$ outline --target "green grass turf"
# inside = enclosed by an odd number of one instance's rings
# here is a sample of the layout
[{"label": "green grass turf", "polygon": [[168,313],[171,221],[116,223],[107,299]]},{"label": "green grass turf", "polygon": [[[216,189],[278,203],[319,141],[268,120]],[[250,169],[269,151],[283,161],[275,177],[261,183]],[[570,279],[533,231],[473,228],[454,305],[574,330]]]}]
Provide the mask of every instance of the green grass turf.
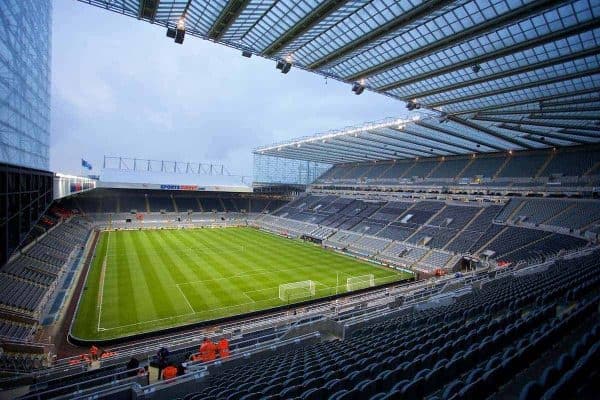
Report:
[{"label": "green grass turf", "polygon": [[[72,328],[73,337],[91,340],[110,339],[280,306],[294,301],[279,299],[279,284],[308,280],[316,281],[315,298],[346,291],[347,277],[374,274],[376,285],[407,278],[409,274],[354,259],[299,240],[291,240],[250,228],[220,228],[216,229],[116,231],[102,233],[97,245],[84,290]],[[311,297],[294,300],[302,301]]]}]

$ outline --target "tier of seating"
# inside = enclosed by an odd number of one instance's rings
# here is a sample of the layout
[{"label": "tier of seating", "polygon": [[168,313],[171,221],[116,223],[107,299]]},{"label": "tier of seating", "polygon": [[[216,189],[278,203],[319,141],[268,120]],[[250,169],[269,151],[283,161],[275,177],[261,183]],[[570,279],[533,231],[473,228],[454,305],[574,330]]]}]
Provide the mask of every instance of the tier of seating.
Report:
[{"label": "tier of seating", "polygon": [[[302,196],[280,208],[269,221],[271,228],[298,236],[309,235],[318,228],[326,227],[329,237],[319,236],[328,245],[352,250],[375,257],[381,256],[387,261],[430,272],[441,267],[451,268],[454,264],[453,254],[481,254],[487,250],[491,251],[491,257],[506,262],[528,261],[535,262],[557,254],[586,246],[588,240],[570,236],[575,229],[538,230],[538,224],[527,220],[544,221],[564,216],[568,211],[588,209],[587,221],[600,219],[600,203],[592,200],[530,199],[512,199],[505,205],[490,203],[467,203],[433,200],[401,200],[381,201],[381,196],[374,202],[354,198],[312,194]],[[403,242],[402,246],[392,246],[386,249],[390,242]],[[506,223],[525,225],[507,228]],[[518,217],[524,212],[531,215]],[[582,236],[583,232],[577,231]]]},{"label": "tier of seating", "polygon": [[335,165],[317,180],[316,185],[339,184],[370,184],[421,185],[429,183],[462,184],[473,184],[495,186],[525,186],[546,185],[593,186],[599,181],[600,151],[598,147],[590,146],[583,146],[567,149],[485,154],[470,157],[466,156],[445,157],[434,159],[429,158],[383,162]]},{"label": "tier of seating", "polygon": [[523,198],[512,198],[499,217],[502,222],[523,223],[537,225],[553,226],[570,230],[584,230],[595,223],[600,223],[600,207],[596,200],[587,200]]},{"label": "tier of seating", "polygon": [[239,212],[243,211],[261,213],[276,209],[285,203],[280,200],[257,196],[241,196],[233,197],[234,195],[211,196],[201,192],[180,192],[129,190],[122,190],[114,191],[103,189],[96,189],[95,191],[71,198],[64,199],[59,202],[60,206],[66,209],[77,209],[86,214],[93,213],[160,212],[178,212],[182,213],[193,212]]},{"label": "tier of seating", "polygon": [[[328,399],[342,400],[373,399],[484,399],[494,396],[501,398],[516,397],[522,392],[522,399],[555,398],[593,398],[593,383],[585,378],[598,373],[600,368],[593,357],[599,355],[600,337],[600,323],[598,313],[600,279],[596,253],[576,260],[560,261],[541,272],[499,279],[459,297],[450,304],[433,307],[413,307],[388,316],[380,322],[366,323],[354,330],[343,340],[331,340],[290,349],[227,368],[227,361],[195,385],[201,388],[184,396],[184,400],[205,399],[280,399],[297,398],[305,400]],[[519,384],[518,373],[539,378],[524,385]],[[542,375],[538,364],[548,362],[554,369]],[[564,340],[570,335],[580,338],[576,344]],[[517,390],[516,396],[507,391],[515,386]],[[562,376],[557,371],[576,371]],[[572,349],[564,354],[554,349]]]},{"label": "tier of seating", "polygon": [[[32,322],[39,319],[41,309],[45,307],[46,301],[53,293],[59,280],[65,271],[65,267],[74,251],[81,248],[85,243],[91,230],[91,224],[77,217],[73,217],[68,221],[55,225],[43,236],[30,243],[8,262],[0,271],[0,310],[8,313],[9,317],[0,319],[0,336],[14,340],[27,340],[37,325]],[[17,315],[14,319],[8,318]]]}]

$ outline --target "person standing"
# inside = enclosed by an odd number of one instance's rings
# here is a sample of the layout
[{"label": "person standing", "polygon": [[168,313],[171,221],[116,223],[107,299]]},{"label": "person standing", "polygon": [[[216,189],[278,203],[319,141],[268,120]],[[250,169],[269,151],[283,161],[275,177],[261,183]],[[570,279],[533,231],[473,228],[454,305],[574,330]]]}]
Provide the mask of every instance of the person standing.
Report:
[{"label": "person standing", "polygon": [[158,350],[157,354],[158,374],[158,380],[162,379],[162,371],[167,367],[168,363],[169,352],[167,348],[163,347]]},{"label": "person standing", "polygon": [[211,340],[206,337],[205,337],[201,345],[199,350],[200,354],[200,360],[203,362],[213,361],[216,357],[216,346]]},{"label": "person standing", "polygon": [[219,356],[220,359],[224,359],[229,357],[230,353],[228,340],[224,337],[219,340],[219,341],[217,345]]}]

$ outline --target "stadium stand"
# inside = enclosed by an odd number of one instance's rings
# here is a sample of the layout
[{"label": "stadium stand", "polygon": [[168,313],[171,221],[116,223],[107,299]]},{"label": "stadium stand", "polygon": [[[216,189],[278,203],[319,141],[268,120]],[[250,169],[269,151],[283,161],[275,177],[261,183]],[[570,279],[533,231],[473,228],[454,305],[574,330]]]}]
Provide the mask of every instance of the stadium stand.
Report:
[{"label": "stadium stand", "polygon": [[[261,4],[243,1],[202,2],[97,0],[85,2],[167,28],[169,37],[177,20],[177,35],[200,36],[276,62],[281,73],[296,67],[352,84],[356,95],[366,88],[406,102],[408,118],[386,120],[260,147],[252,151],[258,166],[262,157],[297,162],[289,174],[302,183],[256,182],[255,193],[99,188],[55,201],[48,211],[38,203],[42,216],[25,239],[7,263],[0,270],[0,388],[18,386],[20,399],[74,398],[139,400],[370,399],[453,399],[596,399],[599,391],[600,287],[600,146],[598,142],[598,7],[595,1],[338,2],[330,1]],[[113,339],[121,342],[93,343],[94,352],[66,343],[69,320],[82,292],[88,289],[87,273],[99,231],[162,229],[181,236],[180,228],[250,227],[308,242],[384,268],[413,273],[416,278],[375,287],[368,286],[349,293],[334,295],[251,314],[242,307],[236,316],[154,332],[140,330],[140,337]],[[231,353],[211,361],[194,357],[205,336],[215,340],[228,337]],[[174,371],[168,380],[155,379],[166,360]],[[54,359],[56,350],[45,335],[60,339],[61,357]],[[0,199],[5,209],[17,210],[7,195]],[[166,319],[197,314],[189,303],[189,314],[160,315]],[[225,259],[245,258],[221,248]],[[96,333],[125,326],[101,327],[99,316]],[[135,298],[143,290],[133,287],[126,297]],[[270,282],[269,270],[257,272]],[[171,350],[165,360],[156,353]],[[313,244],[282,241],[311,248]],[[164,301],[148,295],[155,305]]]}]

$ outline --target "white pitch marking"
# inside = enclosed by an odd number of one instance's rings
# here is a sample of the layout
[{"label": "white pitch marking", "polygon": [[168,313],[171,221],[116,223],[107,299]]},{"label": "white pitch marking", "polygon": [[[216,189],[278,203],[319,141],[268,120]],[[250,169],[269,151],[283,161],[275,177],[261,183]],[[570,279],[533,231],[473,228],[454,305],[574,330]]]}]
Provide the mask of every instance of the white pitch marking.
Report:
[{"label": "white pitch marking", "polygon": [[196,312],[195,310],[189,301],[187,297],[183,291],[180,287],[179,284],[176,284],[176,286],[181,294],[185,300],[188,306],[192,312],[193,313],[195,314]]},{"label": "white pitch marking", "polygon": [[99,303],[98,307],[99,309],[98,320],[97,331],[104,331],[105,329],[100,327],[101,321],[102,310],[103,298],[103,290],[106,270],[107,262],[108,250],[110,242],[110,231],[106,234],[108,235],[106,249],[105,254],[102,265],[100,277],[99,298]]}]

